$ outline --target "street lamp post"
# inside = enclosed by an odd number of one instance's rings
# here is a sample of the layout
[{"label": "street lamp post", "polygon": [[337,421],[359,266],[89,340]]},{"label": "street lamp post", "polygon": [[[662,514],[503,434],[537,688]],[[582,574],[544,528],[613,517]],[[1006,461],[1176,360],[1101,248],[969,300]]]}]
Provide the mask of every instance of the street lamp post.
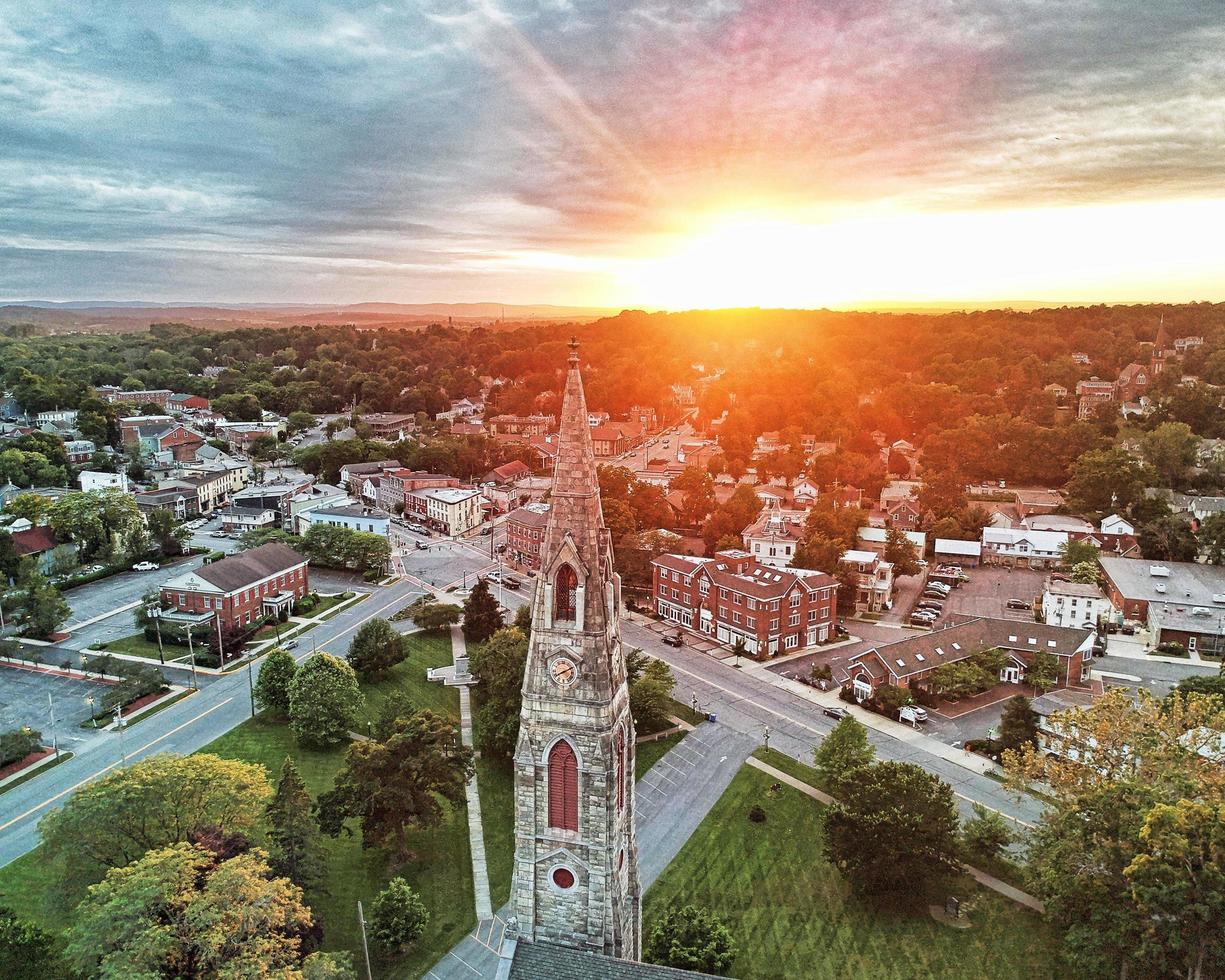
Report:
[{"label": "street lamp post", "polygon": [[765,726],[763,732],[764,749],[768,752],[769,750],[769,741],[771,733],[771,730],[769,726]]},{"label": "street lamp post", "polygon": [[95,730],[97,727],[97,720],[94,708],[95,700],[94,695],[90,694],[86,695],[85,700],[90,710],[92,726]]}]

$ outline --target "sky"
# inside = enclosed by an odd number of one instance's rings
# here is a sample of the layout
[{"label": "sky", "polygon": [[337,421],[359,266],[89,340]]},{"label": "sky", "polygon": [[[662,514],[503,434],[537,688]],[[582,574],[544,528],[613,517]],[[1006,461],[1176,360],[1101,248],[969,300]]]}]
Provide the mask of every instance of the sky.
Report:
[{"label": "sky", "polygon": [[377,2],[154,0],[24,0],[0,5],[0,298],[304,303],[489,301],[678,309],[735,305],[811,307],[910,302],[1017,300],[1076,302],[1225,300],[1225,6],[1216,0],[622,0],[416,0]]}]

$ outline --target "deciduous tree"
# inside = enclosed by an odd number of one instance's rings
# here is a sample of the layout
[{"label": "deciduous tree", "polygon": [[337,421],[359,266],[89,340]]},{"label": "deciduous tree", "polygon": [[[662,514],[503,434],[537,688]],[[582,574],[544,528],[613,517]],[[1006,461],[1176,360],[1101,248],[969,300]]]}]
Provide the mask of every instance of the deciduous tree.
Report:
[{"label": "deciduous tree", "polygon": [[108,774],[72,793],[61,808],[49,812],[38,826],[47,857],[57,864],[58,879],[66,894],[75,895],[110,869],[127,865],[151,849],[188,840],[190,835],[204,826],[219,826],[231,831],[248,831],[256,825],[272,792],[262,767],[205,754],[182,757],[154,756]]},{"label": "deciduous tree", "polygon": [[413,828],[436,825],[444,815],[440,798],[458,806],[464,798],[464,785],[473,772],[472,752],[460,744],[452,721],[426,710],[412,716],[397,718],[385,740],[352,743],[347,752],[344,767],[337,776],[333,789],[321,795],[314,808],[322,831],[332,837],[338,836],[350,818],[360,821],[364,846],[384,846],[402,856],[408,853],[408,832]]},{"label": "deciduous tree", "polygon": [[869,741],[865,727],[850,715],[841,719],[814,750],[814,766],[817,770],[823,786],[830,794],[840,798],[844,794],[851,791],[856,773],[875,761],[875,750]]},{"label": "deciduous tree", "polygon": [[660,730],[667,726],[671,707],[671,697],[675,684],[675,679],[668,665],[660,660],[651,659],[647,662],[639,675],[629,683],[629,698],[631,714],[637,731],[644,734]]},{"label": "deciduous tree", "polygon": [[303,940],[314,920],[298,886],[283,878],[272,877],[264,852],[255,849],[219,862],[211,852],[192,844],[180,843],[149,851],[128,866],[111,869],[103,882],[91,886],[67,932],[66,961],[82,975],[104,977],[200,976],[205,977],[293,976],[301,962]]},{"label": "deciduous tree", "polygon": [[412,621],[420,629],[431,632],[440,632],[458,624],[462,611],[461,607],[449,603],[431,602],[426,601],[420,604],[413,610]]},{"label": "deciduous tree", "polygon": [[364,699],[353,669],[346,663],[326,653],[317,653],[306,659],[294,676],[289,686],[289,716],[292,729],[300,744],[324,748],[344,742],[364,704]]},{"label": "deciduous tree", "polygon": [[956,835],[958,820],[951,787],[919,767],[908,763],[880,762],[857,771],[856,791],[829,809],[825,824],[824,846],[826,857],[842,871],[853,891],[874,898],[917,899],[958,871]]},{"label": "deciduous tree", "polygon": [[377,895],[371,906],[370,917],[371,937],[376,947],[389,956],[409,951],[423,933],[430,919],[429,913],[417,894],[404,878],[397,876]]},{"label": "deciduous tree", "polygon": [[261,664],[254,690],[255,700],[261,711],[266,711],[278,716],[287,716],[289,712],[291,684],[298,670],[298,665],[290,652],[280,647],[275,647],[266,655]]},{"label": "deciduous tree", "polygon": [[348,663],[362,680],[382,676],[393,667],[404,660],[407,655],[407,648],[403,638],[387,620],[377,617],[366,621],[359,629],[352,640],[347,656]]},{"label": "deciduous tree", "polygon": [[471,671],[480,683],[475,690],[479,705],[476,717],[477,742],[482,750],[507,758],[514,752],[518,737],[524,672],[527,653],[527,638],[517,627],[502,627],[484,644],[473,648],[470,660]]}]

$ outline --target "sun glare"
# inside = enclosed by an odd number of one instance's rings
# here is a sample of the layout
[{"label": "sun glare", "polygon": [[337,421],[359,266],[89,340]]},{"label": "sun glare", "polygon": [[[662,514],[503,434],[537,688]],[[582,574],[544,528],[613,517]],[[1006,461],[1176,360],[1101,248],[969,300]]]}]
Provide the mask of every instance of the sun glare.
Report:
[{"label": "sun glare", "polygon": [[678,309],[742,306],[797,307],[841,307],[903,301],[922,302],[1027,299],[1056,301],[1140,299],[1182,301],[1206,298],[1219,291],[1225,266],[1225,240],[1210,231],[1225,219],[1225,201],[1173,201],[1163,202],[998,211],[948,212],[880,212],[815,221],[774,213],[729,213],[712,215],[682,232],[657,239],[642,257],[616,263],[614,291],[644,307]]}]

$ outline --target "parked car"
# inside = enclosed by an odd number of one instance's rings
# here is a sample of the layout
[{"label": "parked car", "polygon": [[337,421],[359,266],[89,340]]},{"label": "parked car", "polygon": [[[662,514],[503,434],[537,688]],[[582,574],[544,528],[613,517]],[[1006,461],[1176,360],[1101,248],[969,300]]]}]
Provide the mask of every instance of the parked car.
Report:
[{"label": "parked car", "polygon": [[943,611],[943,605],[938,599],[924,599],[917,603],[916,609],[921,610],[930,610],[938,612]]},{"label": "parked car", "polygon": [[490,526],[486,526],[481,528],[480,533],[481,536],[488,536],[493,533],[493,528]]},{"label": "parked car", "polygon": [[229,536],[227,532],[221,531],[214,531],[216,532],[211,532],[210,537],[215,538],[228,538]]},{"label": "parked car", "polygon": [[910,621],[910,625],[917,626],[931,627],[935,623],[935,619],[916,614],[912,614]]},{"label": "parked car", "polygon": [[522,584],[520,580],[510,577],[505,577],[502,583],[504,587],[513,591],[517,591],[521,588]]},{"label": "parked car", "polygon": [[160,566],[158,564],[148,561],[142,561],[132,566],[132,569],[136,571],[151,571],[158,570]]},{"label": "parked car", "polygon": [[662,638],[662,642],[667,645],[678,648],[682,647],[684,642],[683,636],[679,631],[674,635],[666,635]]},{"label": "parked car", "polygon": [[840,720],[850,716],[849,710],[840,706],[826,706],[822,708],[825,716]]},{"label": "parked car", "polygon": [[903,705],[899,712],[899,719],[903,721],[910,721],[918,723],[926,723],[928,720],[928,714],[923,707],[916,705]]},{"label": "parked car", "polygon": [[835,634],[841,637],[845,637],[849,636],[849,632],[843,624],[839,623],[835,625]]},{"label": "parked car", "polygon": [[1006,607],[1009,609],[1024,610],[1032,610],[1032,603],[1023,599],[1017,598],[1010,598],[1006,603]]},{"label": "parked car", "polygon": [[428,550],[429,546],[427,543],[419,541],[415,541],[414,544],[415,549],[420,550]]},{"label": "parked car", "polygon": [[926,620],[933,623],[941,615],[938,611],[927,609],[916,609],[911,615],[912,620]]}]

